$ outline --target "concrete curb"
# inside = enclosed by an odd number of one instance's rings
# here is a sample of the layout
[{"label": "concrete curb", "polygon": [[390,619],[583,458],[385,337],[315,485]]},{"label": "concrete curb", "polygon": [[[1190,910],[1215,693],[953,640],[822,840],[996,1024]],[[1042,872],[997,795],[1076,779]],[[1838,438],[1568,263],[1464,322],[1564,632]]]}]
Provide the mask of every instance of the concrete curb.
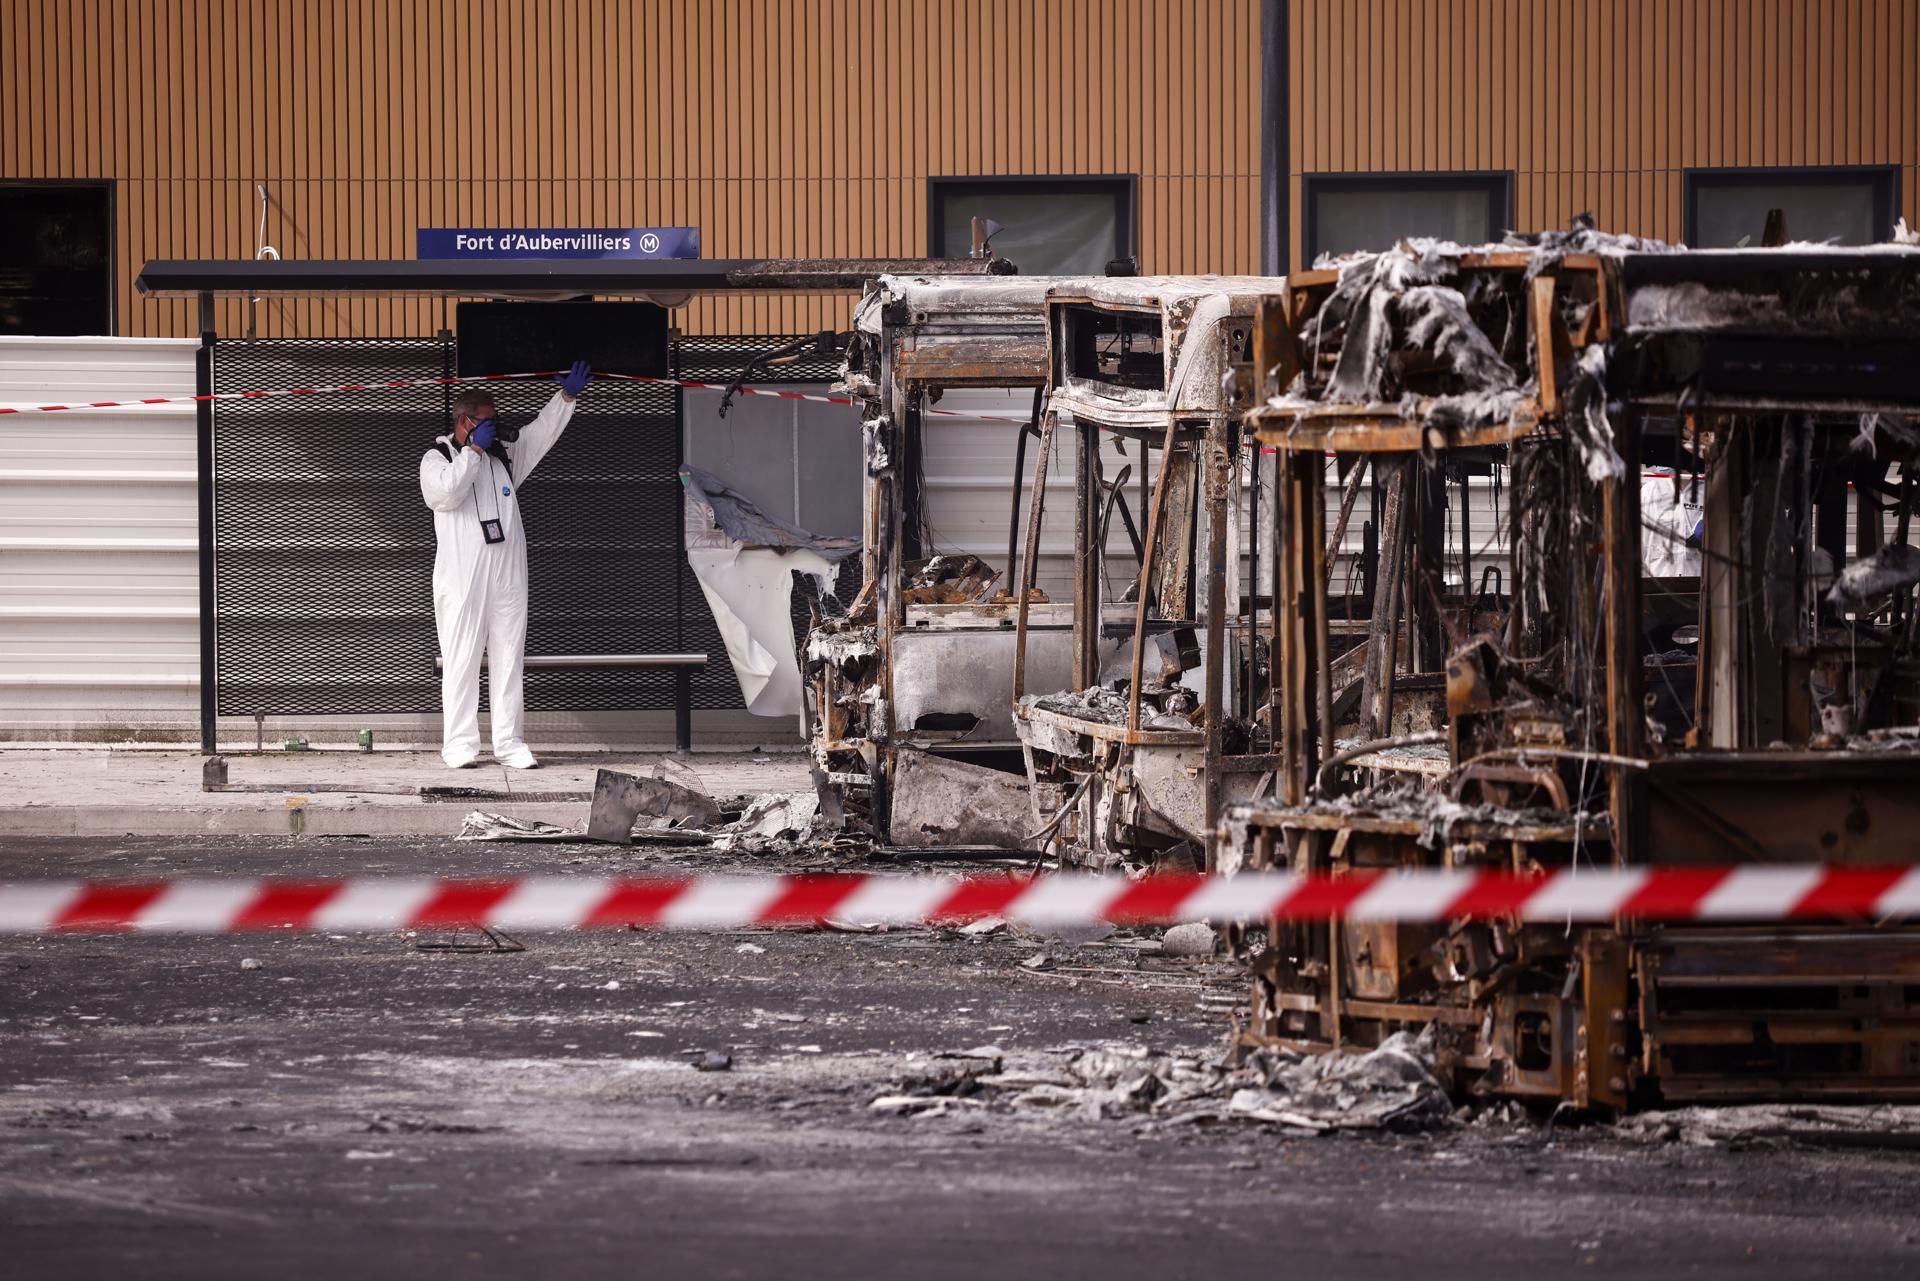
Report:
[{"label": "concrete curb", "polygon": [[479,801],[464,804],[418,803],[402,805],[334,801],[323,805],[291,795],[285,798],[269,797],[259,804],[192,807],[147,806],[120,804],[81,806],[0,806],[0,835],[105,837],[122,836],[421,836],[453,838],[458,832],[465,814],[476,808],[523,820],[540,820],[565,826],[585,821],[586,802],[508,804]]}]

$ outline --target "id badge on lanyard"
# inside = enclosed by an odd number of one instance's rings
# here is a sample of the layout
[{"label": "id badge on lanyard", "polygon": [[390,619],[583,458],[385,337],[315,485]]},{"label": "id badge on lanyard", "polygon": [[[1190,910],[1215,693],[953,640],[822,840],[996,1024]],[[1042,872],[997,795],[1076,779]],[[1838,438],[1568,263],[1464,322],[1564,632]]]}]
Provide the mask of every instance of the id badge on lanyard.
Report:
[{"label": "id badge on lanyard", "polygon": [[[499,497],[495,495],[493,502],[495,517],[479,519],[485,543],[489,545],[505,542],[505,537],[502,520],[500,516]],[[488,456],[487,462],[490,490],[494,482],[492,457]],[[510,492],[503,488],[502,493]]]}]

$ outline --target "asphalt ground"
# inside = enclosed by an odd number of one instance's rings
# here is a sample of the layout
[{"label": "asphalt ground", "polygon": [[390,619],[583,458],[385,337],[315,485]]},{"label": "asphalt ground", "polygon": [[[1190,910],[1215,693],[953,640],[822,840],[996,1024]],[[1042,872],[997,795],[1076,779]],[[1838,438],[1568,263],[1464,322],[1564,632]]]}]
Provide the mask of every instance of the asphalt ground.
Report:
[{"label": "asphalt ground", "polygon": [[[921,1118],[881,1114],[869,1105],[958,1052],[986,1045],[1035,1063],[1094,1047],[1218,1055],[1237,978],[1228,962],[1157,957],[1126,933],[1099,940],[918,930],[539,934],[511,954],[431,952],[406,934],[0,938],[0,1253],[8,1277],[584,1277],[617,1276],[1205,1277],[1836,1276],[1920,1275],[1920,1152],[1652,1142],[1596,1126],[1484,1117],[1435,1134],[1304,1136],[1247,1122],[1171,1126],[1140,1115],[975,1106]],[[12,839],[3,844],[8,876],[490,874],[765,866],[711,852],[314,839]],[[731,1056],[727,1071],[696,1069],[708,1053]]]}]

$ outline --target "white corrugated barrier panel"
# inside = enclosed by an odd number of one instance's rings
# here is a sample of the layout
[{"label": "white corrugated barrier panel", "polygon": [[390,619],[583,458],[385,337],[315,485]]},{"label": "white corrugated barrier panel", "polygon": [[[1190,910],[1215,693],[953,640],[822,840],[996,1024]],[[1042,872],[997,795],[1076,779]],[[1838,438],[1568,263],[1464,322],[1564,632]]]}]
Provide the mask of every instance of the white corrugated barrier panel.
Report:
[{"label": "white corrugated barrier panel", "polygon": [[[198,666],[195,406],[178,404],[7,416],[0,423],[0,558],[0,739],[120,742],[197,738]],[[193,393],[195,340],[105,337],[0,337],[0,405],[68,403]]]}]

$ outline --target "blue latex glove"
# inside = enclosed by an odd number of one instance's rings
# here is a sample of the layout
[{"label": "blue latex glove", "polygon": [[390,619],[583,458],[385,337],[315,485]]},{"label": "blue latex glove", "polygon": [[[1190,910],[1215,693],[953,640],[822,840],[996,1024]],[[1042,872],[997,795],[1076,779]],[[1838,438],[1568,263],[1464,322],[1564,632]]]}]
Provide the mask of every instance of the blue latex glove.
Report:
[{"label": "blue latex glove", "polygon": [[590,369],[587,361],[577,360],[573,364],[569,373],[561,378],[560,389],[570,398],[577,398],[584,389],[590,377]]},{"label": "blue latex glove", "polygon": [[489,417],[477,423],[469,434],[469,443],[483,451],[490,449],[495,442],[497,433],[497,422]]}]

